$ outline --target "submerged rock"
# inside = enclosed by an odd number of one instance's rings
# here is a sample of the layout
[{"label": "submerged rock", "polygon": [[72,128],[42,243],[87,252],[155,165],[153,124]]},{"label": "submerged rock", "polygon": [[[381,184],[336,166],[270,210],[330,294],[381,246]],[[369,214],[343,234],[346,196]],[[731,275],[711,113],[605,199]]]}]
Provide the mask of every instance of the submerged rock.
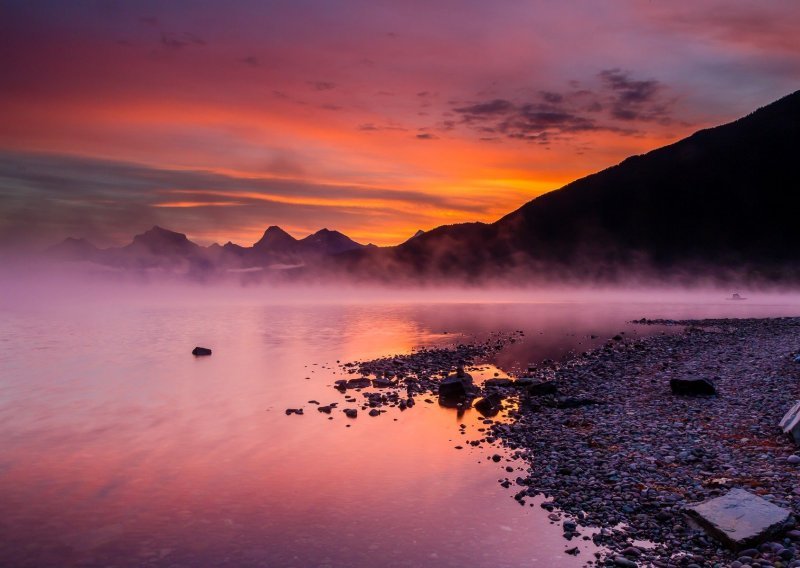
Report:
[{"label": "submerged rock", "polygon": [[759,544],[785,529],[791,516],[790,512],[742,489],[733,489],[725,495],[686,508],[686,512],[700,524],[710,535],[724,543],[728,547],[736,551]]},{"label": "submerged rock", "polygon": [[212,354],[212,350],[208,348],[196,346],[192,351],[193,356],[208,356]]},{"label": "submerged rock", "polygon": [[715,385],[711,380],[704,378],[672,378],[670,381],[670,387],[673,394],[680,395],[694,396],[699,395],[716,395],[716,390]]},{"label": "submerged rock", "polygon": [[356,418],[358,413],[357,409],[348,408],[343,410],[344,414],[349,418]]}]

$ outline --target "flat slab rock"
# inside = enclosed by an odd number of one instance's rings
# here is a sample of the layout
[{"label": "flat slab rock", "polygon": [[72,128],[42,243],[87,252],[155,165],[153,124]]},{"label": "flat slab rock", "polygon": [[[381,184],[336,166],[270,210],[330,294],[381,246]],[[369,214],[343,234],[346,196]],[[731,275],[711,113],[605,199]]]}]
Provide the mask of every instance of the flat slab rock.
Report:
[{"label": "flat slab rock", "polygon": [[712,536],[716,538],[735,551],[754,546],[770,538],[784,528],[791,515],[790,511],[777,506],[742,489],[732,489],[727,494],[686,508],[687,514],[695,520]]}]

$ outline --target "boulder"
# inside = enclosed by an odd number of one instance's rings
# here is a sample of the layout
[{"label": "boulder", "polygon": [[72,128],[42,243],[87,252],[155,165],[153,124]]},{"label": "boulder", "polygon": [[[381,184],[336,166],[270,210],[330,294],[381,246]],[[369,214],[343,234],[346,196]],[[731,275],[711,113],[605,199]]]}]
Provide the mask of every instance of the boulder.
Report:
[{"label": "boulder", "polygon": [[482,416],[493,416],[502,410],[502,403],[503,397],[495,393],[484,397],[478,400],[474,403],[474,407]]},{"label": "boulder", "polygon": [[794,419],[800,411],[800,401],[796,401],[792,407],[789,410],[783,417],[779,423],[779,427],[786,433],[786,428]]},{"label": "boulder", "polygon": [[694,396],[701,395],[716,395],[716,390],[715,385],[711,380],[704,378],[672,378],[670,381],[670,387],[673,394],[680,395]]},{"label": "boulder", "polygon": [[212,354],[212,350],[208,348],[196,346],[192,351],[193,356],[208,356]]},{"label": "boulder", "polygon": [[343,410],[344,414],[349,418],[356,418],[358,413],[357,409],[348,408]]},{"label": "boulder", "polygon": [[538,381],[540,382],[535,382],[529,385],[527,391],[529,395],[534,396],[539,396],[552,395],[557,394],[557,386],[555,382],[551,381]]},{"label": "boulder", "polygon": [[692,518],[709,534],[736,552],[754,546],[771,538],[786,528],[791,516],[791,512],[744,490],[736,488],[729,491],[726,495],[687,507],[685,511]]},{"label": "boulder", "polygon": [[456,373],[451,374],[440,382],[438,393],[440,398],[449,399],[462,399],[468,396],[472,382],[472,377],[464,371],[463,367],[458,367]]},{"label": "boulder", "polygon": [[372,381],[372,385],[377,388],[387,388],[395,386],[394,382],[387,378],[378,377]]},{"label": "boulder", "polygon": [[781,420],[779,424],[784,433],[790,435],[796,444],[800,445],[800,402],[798,400],[784,416]]}]

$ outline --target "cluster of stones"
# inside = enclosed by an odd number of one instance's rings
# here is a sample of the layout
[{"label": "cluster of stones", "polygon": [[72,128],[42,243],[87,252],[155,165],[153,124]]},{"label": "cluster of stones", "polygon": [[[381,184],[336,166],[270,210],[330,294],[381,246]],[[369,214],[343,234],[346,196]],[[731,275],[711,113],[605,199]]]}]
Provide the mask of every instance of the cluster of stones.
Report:
[{"label": "cluster of stones", "polygon": [[[440,404],[455,407],[461,410],[468,408],[484,392],[473,383],[464,368],[474,365],[476,361],[488,359],[507,344],[517,341],[523,332],[517,332],[510,334],[495,334],[482,343],[461,344],[448,348],[420,349],[407,354],[342,364],[344,372],[358,376],[354,378],[336,380],[333,387],[346,394],[353,390],[361,394],[361,402],[354,396],[346,396],[346,402],[357,403],[360,408],[349,407],[342,410],[348,417],[356,418],[359,410],[367,411],[371,416],[379,416],[385,407],[395,407],[402,411],[415,406],[415,398],[422,396],[437,397]],[[486,415],[496,414],[500,410],[502,397],[495,392],[493,397],[483,403],[477,402],[478,410],[484,409]],[[513,382],[508,379],[487,380],[485,388],[491,390],[506,381],[509,385]],[[363,390],[371,387],[378,390],[373,391]]]},{"label": "cluster of stones", "polygon": [[[742,489],[785,511],[800,511],[800,457],[790,436],[783,435],[778,422],[796,400],[800,383],[800,368],[789,346],[800,344],[800,318],[782,318],[769,320],[646,321],[687,326],[683,333],[631,340],[618,337],[597,350],[569,359],[556,367],[531,373],[532,384],[522,392],[512,423],[493,423],[490,433],[512,451],[512,456],[528,461],[527,475],[500,481],[506,487],[516,486],[515,497],[521,503],[536,495],[546,495],[545,507],[560,509],[570,516],[569,538],[590,538],[609,553],[597,553],[598,564],[624,566],[800,566],[797,543],[800,532],[791,531],[793,516],[781,523],[782,537],[741,552],[693,522],[686,513],[696,503],[728,495],[733,490]],[[604,527],[590,536],[580,534],[579,526]],[[651,546],[636,546],[646,540]]]}]

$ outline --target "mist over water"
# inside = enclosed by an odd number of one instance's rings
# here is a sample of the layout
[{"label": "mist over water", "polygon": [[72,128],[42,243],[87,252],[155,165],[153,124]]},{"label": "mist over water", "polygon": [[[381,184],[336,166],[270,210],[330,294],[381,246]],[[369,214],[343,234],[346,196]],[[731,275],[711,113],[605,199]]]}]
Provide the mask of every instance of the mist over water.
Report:
[{"label": "mist over water", "polygon": [[[4,441],[0,450],[0,557],[14,566],[220,566],[481,566],[582,565],[592,552],[584,542],[567,543],[540,507],[520,507],[497,480],[516,477],[522,464],[487,460],[497,449],[463,444],[480,437],[481,419],[473,409],[464,414],[419,400],[415,408],[349,420],[337,410],[329,418],[308,401],[346,403],[331,384],[344,376],[337,363],[481,340],[496,332],[523,330],[524,337],[484,363],[476,379],[517,372],[530,362],[560,358],[599,346],[619,332],[634,336],[670,332],[670,328],[627,323],[640,318],[751,317],[798,315],[799,295],[740,292],[746,301],[727,300],[732,290],[518,289],[439,288],[424,290],[330,286],[251,287],[93,281],[72,275],[3,275],[0,303],[0,435]],[[214,349],[212,357],[196,358],[190,354],[196,344]],[[577,559],[563,552],[577,543],[584,550]],[[304,408],[304,416],[285,416],[285,408]]]}]

